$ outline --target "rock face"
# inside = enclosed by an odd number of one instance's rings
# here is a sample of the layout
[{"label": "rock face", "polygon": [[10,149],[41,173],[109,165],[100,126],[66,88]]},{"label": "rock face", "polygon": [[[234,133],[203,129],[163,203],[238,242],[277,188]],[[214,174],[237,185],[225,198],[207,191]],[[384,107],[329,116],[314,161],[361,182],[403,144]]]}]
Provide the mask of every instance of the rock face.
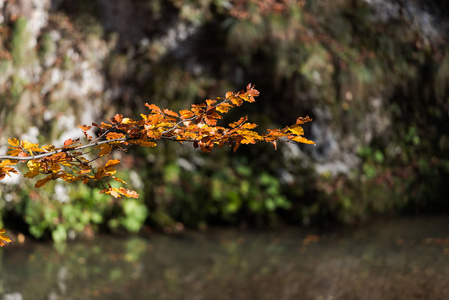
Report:
[{"label": "rock face", "polygon": [[[287,207],[285,196],[299,217],[306,219],[325,211],[335,211],[336,218],[351,220],[352,216],[363,216],[365,211],[388,210],[388,206],[379,208],[372,202],[368,205],[348,201],[355,198],[369,198],[363,184],[379,184],[385,189],[403,191],[425,175],[422,161],[432,161],[429,171],[446,164],[449,144],[444,119],[448,117],[449,65],[447,42],[447,6],[437,1],[392,1],[375,0],[307,2],[301,1],[234,1],[208,1],[78,0],[0,0],[0,132],[0,145],[6,145],[8,137],[14,136],[47,143],[60,144],[66,139],[79,136],[78,124],[102,121],[119,111],[127,115],[138,115],[146,101],[176,110],[184,108],[194,101],[221,95],[230,90],[237,90],[251,81],[262,93],[257,107],[244,111],[263,127],[290,125],[299,116],[309,115],[315,120],[305,129],[308,137],[317,142],[316,148],[290,144],[280,148],[277,154],[256,147],[234,154],[212,154],[212,164],[190,148],[161,145],[147,157],[141,157],[148,165],[146,178],[137,178],[135,182],[147,182],[142,188],[156,212],[155,223],[170,220],[165,214],[172,214],[176,220],[201,215],[193,224],[213,217],[228,221],[240,211],[272,220],[275,209]],[[197,203],[193,193],[206,202],[187,211],[177,208],[174,200]],[[396,171],[413,180],[397,188],[389,186]],[[326,200],[313,202],[305,199],[307,195]],[[344,184],[353,184],[356,188],[350,189]],[[220,215],[220,209],[229,211]]]}]

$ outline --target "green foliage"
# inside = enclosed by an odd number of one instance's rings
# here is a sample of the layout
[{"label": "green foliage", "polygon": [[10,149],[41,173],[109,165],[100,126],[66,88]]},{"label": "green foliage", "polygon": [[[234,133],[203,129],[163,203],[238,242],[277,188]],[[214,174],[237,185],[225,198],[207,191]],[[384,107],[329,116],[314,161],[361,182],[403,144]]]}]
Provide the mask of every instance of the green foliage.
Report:
[{"label": "green foliage", "polygon": [[164,168],[161,181],[157,183],[157,191],[154,191],[154,201],[149,207],[155,207],[154,213],[150,214],[150,219],[162,226],[172,225],[176,222],[180,222],[190,226],[199,227],[209,224],[237,224],[243,221],[263,224],[264,222],[275,223],[277,219],[276,215],[279,211],[290,208],[290,203],[284,195],[278,178],[265,171],[257,172],[244,160],[227,165],[226,160],[215,160],[215,165],[202,166],[201,169],[193,170],[181,168],[179,164],[175,162],[169,164]]}]

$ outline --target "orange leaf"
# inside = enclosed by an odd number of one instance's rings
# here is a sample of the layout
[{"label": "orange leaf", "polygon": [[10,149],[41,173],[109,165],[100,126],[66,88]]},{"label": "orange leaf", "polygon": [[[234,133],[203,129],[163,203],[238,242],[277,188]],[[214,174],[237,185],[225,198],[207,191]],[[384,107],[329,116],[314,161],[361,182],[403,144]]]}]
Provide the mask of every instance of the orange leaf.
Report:
[{"label": "orange leaf", "polygon": [[148,141],[142,141],[144,142],[139,142],[140,147],[141,146],[148,147],[154,147],[158,145],[154,142]]},{"label": "orange leaf", "polygon": [[118,123],[122,123],[121,122],[123,119],[123,115],[119,114],[117,114],[114,116],[114,120]]},{"label": "orange leaf", "polygon": [[227,113],[232,107],[233,106],[228,103],[223,103],[219,105],[216,108],[217,111],[221,113]]},{"label": "orange leaf", "polygon": [[117,139],[125,137],[126,136],[122,133],[111,132],[106,135],[106,139],[110,140],[111,139]]},{"label": "orange leaf", "polygon": [[163,110],[165,114],[171,116],[175,117],[179,117],[179,115],[175,112],[171,110],[167,109],[165,109]]},{"label": "orange leaf", "polygon": [[188,119],[193,117],[194,115],[195,117],[194,113],[189,110],[182,110],[180,111],[181,119]]},{"label": "orange leaf", "polygon": [[235,128],[241,125],[245,122],[247,121],[247,117],[241,117],[239,121],[232,123],[231,123],[228,125],[232,128]]},{"label": "orange leaf", "polygon": [[104,167],[104,168],[111,167],[118,165],[120,162],[120,160],[116,159],[112,160],[109,160]]},{"label": "orange leaf", "polygon": [[311,122],[313,120],[308,116],[304,117],[299,117],[296,122],[296,126],[297,125],[303,124],[307,122]]},{"label": "orange leaf", "polygon": [[162,112],[161,109],[157,106],[153,104],[150,104],[146,103],[145,106],[147,106],[150,110],[151,108],[152,112],[160,113]]},{"label": "orange leaf", "polygon": [[209,99],[205,101],[209,107],[214,105],[214,104],[218,101]]},{"label": "orange leaf", "polygon": [[107,144],[103,144],[100,151],[99,156],[103,156],[108,154],[112,151],[113,147],[111,145]]},{"label": "orange leaf", "polygon": [[230,99],[233,104],[237,106],[241,106],[243,102],[243,100],[239,97],[231,97]]},{"label": "orange leaf", "polygon": [[83,131],[87,131],[91,129],[92,127],[93,126],[82,125],[84,126],[78,125],[78,127],[80,127]]},{"label": "orange leaf", "polygon": [[67,147],[74,143],[74,142],[71,138],[64,141],[64,147]]}]

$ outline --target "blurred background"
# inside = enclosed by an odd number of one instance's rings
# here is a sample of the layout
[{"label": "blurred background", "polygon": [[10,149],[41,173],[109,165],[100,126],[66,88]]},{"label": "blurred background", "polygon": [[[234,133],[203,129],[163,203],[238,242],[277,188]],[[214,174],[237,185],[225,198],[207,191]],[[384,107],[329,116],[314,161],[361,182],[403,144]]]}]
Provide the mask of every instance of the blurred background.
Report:
[{"label": "blurred background", "polygon": [[[146,111],[145,102],[176,110],[255,84],[261,94],[256,103],[234,110],[225,121],[232,122],[245,115],[264,132],[266,128],[291,126],[299,116],[311,116],[314,122],[304,125],[306,137],[317,145],[281,144],[276,151],[268,144],[241,146],[236,153],[226,147],[205,155],[190,145],[162,142],[154,149],[137,149],[112,155],[122,160],[119,176],[141,195],[139,199],[115,199],[99,193],[101,186],[52,182],[37,190],[34,181],[17,176],[0,181],[0,228],[6,228],[16,242],[0,252],[0,295],[9,300],[34,299],[137,299],[152,295],[161,299],[388,299],[447,299],[449,246],[447,217],[434,217],[449,212],[449,6],[446,1],[424,0],[265,0],[0,0],[0,154],[6,154],[8,137],[61,146],[64,140],[83,135],[77,125],[104,121],[118,113],[135,118]],[[248,233],[244,228],[263,228],[268,234]],[[349,225],[357,231],[348,234],[342,225]],[[173,236],[148,234],[160,231]],[[240,230],[221,231],[224,226]],[[35,239],[57,243],[36,243]],[[60,243],[77,239],[83,242]]]},{"label": "blurred background", "polygon": [[145,111],[145,101],[175,110],[189,108],[191,104],[243,89],[249,82],[262,92],[256,104],[247,105],[231,114],[229,122],[248,114],[251,122],[260,123],[260,129],[290,125],[300,116],[310,115],[314,122],[305,125],[306,137],[315,141],[317,146],[284,144],[276,151],[268,144],[244,146],[235,153],[225,148],[206,155],[188,145],[166,142],[153,149],[132,151],[129,155],[114,154],[124,162],[120,174],[142,196],[138,199],[114,199],[98,193],[102,187],[54,182],[41,189],[34,189],[34,181],[18,177],[0,182],[0,215],[3,225],[38,238],[48,238],[60,241],[101,231],[122,231],[137,232],[144,227],[162,229],[168,232],[185,228],[206,228],[211,225],[260,226],[355,223],[381,215],[439,212],[448,210],[449,138],[449,59],[447,36],[449,6],[440,1],[383,1],[341,0],[337,1],[163,0],[0,0],[0,153],[7,153],[7,139],[13,137],[46,144],[61,145],[65,139],[83,136],[77,125],[103,121],[118,112],[136,118]]}]

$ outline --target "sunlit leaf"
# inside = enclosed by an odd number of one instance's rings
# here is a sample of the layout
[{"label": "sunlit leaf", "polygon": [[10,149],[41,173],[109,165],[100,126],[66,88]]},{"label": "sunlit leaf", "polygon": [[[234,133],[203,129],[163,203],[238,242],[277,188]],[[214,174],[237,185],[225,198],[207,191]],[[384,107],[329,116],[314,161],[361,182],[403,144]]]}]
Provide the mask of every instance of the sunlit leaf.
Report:
[{"label": "sunlit leaf", "polygon": [[14,138],[10,139],[12,138],[8,139],[8,143],[12,146],[17,147],[19,146],[19,141],[16,139]]},{"label": "sunlit leaf", "polygon": [[181,118],[184,119],[188,119],[193,117],[194,115],[195,117],[195,114],[189,110],[181,110],[180,113]]},{"label": "sunlit leaf", "polygon": [[84,126],[78,125],[78,127],[80,127],[83,131],[87,131],[91,129],[92,127],[93,126],[82,125]]},{"label": "sunlit leaf", "polygon": [[118,123],[122,123],[121,122],[123,119],[123,115],[119,114],[117,114],[114,116],[114,120]]},{"label": "sunlit leaf", "polygon": [[175,117],[179,117],[179,115],[175,112],[171,110],[167,109],[164,109],[163,112],[167,115]]},{"label": "sunlit leaf", "polygon": [[304,135],[304,131],[302,127],[300,126],[295,126],[293,127],[289,127],[288,130],[294,134],[297,135]]},{"label": "sunlit leaf", "polygon": [[118,165],[120,162],[120,160],[116,159],[112,160],[110,160],[106,163],[105,168],[110,167],[112,167]]},{"label": "sunlit leaf", "polygon": [[111,132],[106,135],[106,139],[110,140],[114,139],[118,139],[123,138],[126,136],[122,133]]},{"label": "sunlit leaf", "polygon": [[33,148],[37,148],[38,146],[38,144],[35,144],[30,142],[26,140],[23,140],[22,143],[22,147],[27,150],[32,150]]},{"label": "sunlit leaf", "polygon": [[162,113],[161,109],[157,106],[153,104],[149,104],[147,103],[144,105],[154,112],[158,113]]},{"label": "sunlit leaf", "polygon": [[0,247],[2,247],[8,243],[12,242],[11,241],[11,240],[6,234],[5,236],[6,230],[4,229],[0,229]]}]

